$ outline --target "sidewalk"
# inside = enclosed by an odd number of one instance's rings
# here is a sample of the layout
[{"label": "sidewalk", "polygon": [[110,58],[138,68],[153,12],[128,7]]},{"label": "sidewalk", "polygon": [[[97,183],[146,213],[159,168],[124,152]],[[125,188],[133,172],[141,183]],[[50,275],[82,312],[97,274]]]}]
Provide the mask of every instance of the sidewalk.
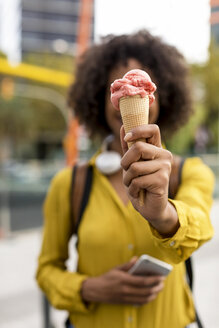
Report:
[{"label": "sidewalk", "polygon": [[[0,328],[43,328],[41,294],[36,285],[34,278],[41,239],[41,230],[34,230],[14,235],[8,239],[0,239],[0,314]],[[219,290],[218,286],[219,270],[219,221],[217,217],[219,212],[219,199],[214,202],[212,213],[212,220],[215,230],[215,235],[212,241],[205,245],[193,255],[194,271],[194,292],[196,305],[199,313],[206,328],[219,328]],[[63,311],[52,310],[52,317],[55,324],[55,328],[63,328],[63,323],[67,314]]]}]

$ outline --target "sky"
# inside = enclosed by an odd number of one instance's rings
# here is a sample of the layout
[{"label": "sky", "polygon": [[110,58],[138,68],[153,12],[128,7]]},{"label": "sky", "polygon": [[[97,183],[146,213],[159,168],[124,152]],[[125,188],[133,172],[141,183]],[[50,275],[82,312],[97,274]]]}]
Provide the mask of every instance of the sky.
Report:
[{"label": "sky", "polygon": [[189,62],[204,62],[207,58],[207,50],[210,38],[210,28],[209,24],[210,14],[210,0],[112,0],[108,1],[100,0],[95,0],[95,8],[96,20],[95,29],[96,41],[103,35],[114,33],[112,34],[130,33],[141,28],[147,28],[154,34],[162,37],[167,42],[177,47],[184,55]]},{"label": "sky", "polygon": [[[177,47],[184,55],[189,62],[204,62],[207,58],[207,50],[210,38],[210,30],[209,23],[210,13],[209,0],[95,0],[95,37],[96,41],[106,34],[112,34],[130,33],[138,30],[142,28],[147,28],[155,35],[161,36],[167,42]],[[9,56],[10,61],[15,63],[19,60],[20,56],[18,52],[20,39],[19,38],[18,28],[20,23],[16,13],[19,7],[19,0],[0,0],[0,49],[3,49]],[[3,1],[4,3],[4,11],[3,8]]]},{"label": "sky", "polygon": [[12,64],[16,64],[20,61],[21,57],[20,48],[20,35],[19,31],[20,27],[20,0],[0,0],[0,50],[7,54],[9,59]]}]

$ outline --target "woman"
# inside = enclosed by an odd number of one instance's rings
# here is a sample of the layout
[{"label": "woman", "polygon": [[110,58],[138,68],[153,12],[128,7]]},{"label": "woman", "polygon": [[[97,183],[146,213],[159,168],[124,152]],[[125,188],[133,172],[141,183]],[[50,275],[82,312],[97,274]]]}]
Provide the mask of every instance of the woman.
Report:
[{"label": "woman", "polygon": [[[212,237],[213,231],[209,217],[210,208],[212,203],[213,176],[210,170],[197,158],[187,158],[182,166],[181,182],[177,181],[182,160],[162,147],[165,138],[169,136],[185,123],[191,113],[190,90],[187,79],[187,69],[183,58],[177,50],[144,30],[134,34],[106,38],[102,44],[93,46],[82,57],[78,66],[75,83],[70,89],[69,102],[80,122],[85,124],[91,136],[97,135],[103,139],[110,134],[114,137],[107,142],[107,148],[121,155],[121,168],[109,175],[104,175],[95,163],[102,149],[86,164],[93,167],[93,179],[91,193],[78,230],[78,261],[77,272],[66,272],[65,262],[68,257],[68,243],[73,231],[76,218],[71,219],[71,206],[78,207],[76,195],[70,205],[71,168],[64,169],[53,179],[45,203],[45,221],[44,236],[37,275],[38,282],[50,301],[55,307],[69,311],[70,321],[77,328],[135,327],[140,328],[183,328],[195,321],[195,312],[192,297],[185,278],[185,268],[184,261],[201,245]],[[131,134],[124,135],[120,114],[113,107],[110,101],[110,85],[115,79],[120,78],[128,71],[135,68],[146,70],[157,86],[156,100],[150,108],[149,125],[134,129]],[[127,273],[141,254],[148,254],[173,265],[173,269],[166,279],[161,276],[135,276]],[[143,206],[139,206],[138,195],[140,189],[144,189],[147,195]],[[140,138],[147,138],[147,143],[137,142],[128,150],[126,141],[134,141]]]}]

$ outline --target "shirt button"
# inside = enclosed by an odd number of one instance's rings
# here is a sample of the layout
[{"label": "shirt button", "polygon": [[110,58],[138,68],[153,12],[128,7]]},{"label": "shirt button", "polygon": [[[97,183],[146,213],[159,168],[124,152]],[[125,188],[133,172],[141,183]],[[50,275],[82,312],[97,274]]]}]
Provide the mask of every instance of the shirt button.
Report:
[{"label": "shirt button", "polygon": [[128,322],[132,322],[132,316],[129,316],[128,318]]},{"label": "shirt button", "polygon": [[128,244],[128,249],[131,250],[133,249],[133,244]]},{"label": "shirt button", "polygon": [[175,245],[175,241],[171,241],[169,245],[171,246],[171,247]]}]

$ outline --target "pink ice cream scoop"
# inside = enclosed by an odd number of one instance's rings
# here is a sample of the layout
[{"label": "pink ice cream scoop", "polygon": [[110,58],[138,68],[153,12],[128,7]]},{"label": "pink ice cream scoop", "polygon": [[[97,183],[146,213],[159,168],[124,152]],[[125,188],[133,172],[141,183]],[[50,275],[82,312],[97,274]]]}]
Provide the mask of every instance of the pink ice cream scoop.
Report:
[{"label": "pink ice cream scoop", "polygon": [[131,70],[124,75],[122,79],[118,79],[114,81],[111,85],[111,101],[114,107],[118,110],[119,110],[119,102],[120,98],[124,97],[140,95],[141,97],[145,97],[148,96],[149,98],[149,105],[151,105],[155,99],[154,94],[153,94],[156,90],[156,85],[152,82],[150,77],[145,71],[138,69],[133,69],[135,70]]}]

